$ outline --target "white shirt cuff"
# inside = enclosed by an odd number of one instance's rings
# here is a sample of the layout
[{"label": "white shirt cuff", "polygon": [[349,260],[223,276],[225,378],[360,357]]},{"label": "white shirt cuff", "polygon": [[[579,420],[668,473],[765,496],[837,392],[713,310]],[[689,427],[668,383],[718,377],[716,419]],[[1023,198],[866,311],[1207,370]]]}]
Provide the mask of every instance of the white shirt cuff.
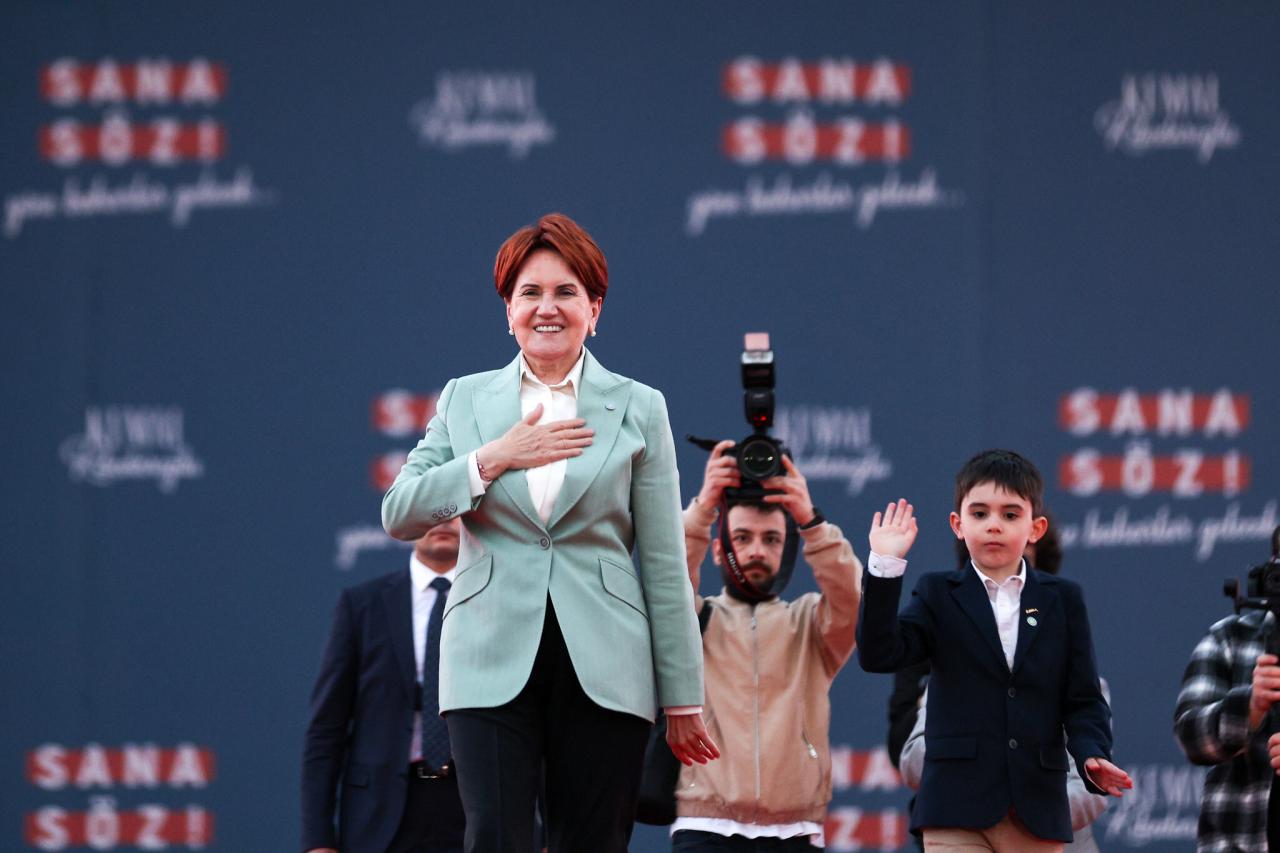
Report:
[{"label": "white shirt cuff", "polygon": [[894,578],[901,577],[905,572],[907,564],[906,559],[890,556],[880,555],[873,551],[869,555],[866,568],[872,576],[883,578]]},{"label": "white shirt cuff", "polygon": [[702,712],[702,706],[674,706],[664,709],[664,713],[668,716],[681,716],[697,714]]},{"label": "white shirt cuff", "polygon": [[473,451],[468,456],[468,476],[470,487],[470,493],[472,498],[480,497],[486,493],[488,487],[480,476],[477,455],[477,451]]}]

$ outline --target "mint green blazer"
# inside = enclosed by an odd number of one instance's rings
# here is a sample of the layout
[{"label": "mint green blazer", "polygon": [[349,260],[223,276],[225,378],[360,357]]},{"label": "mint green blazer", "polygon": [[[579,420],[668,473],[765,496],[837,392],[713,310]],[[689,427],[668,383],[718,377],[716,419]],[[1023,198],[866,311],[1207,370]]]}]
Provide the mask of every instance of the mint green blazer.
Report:
[{"label": "mint green blazer", "polygon": [[653,720],[656,708],[703,704],[702,651],[686,566],[675,450],[664,398],[657,390],[609,372],[587,351],[578,396],[578,413],[595,432],[592,445],[568,461],[564,483],[548,522],[543,524],[530,498],[525,470],[509,470],[496,479],[481,498],[471,499],[467,454],[506,432],[520,417],[518,357],[504,368],[450,380],[440,395],[435,415],[381,504],[384,528],[397,539],[414,540],[434,525],[459,515],[463,525],[457,571],[446,605],[441,638],[440,710],[499,706],[513,699],[528,681],[541,636],[549,595],[577,676],[587,694],[600,706]]}]

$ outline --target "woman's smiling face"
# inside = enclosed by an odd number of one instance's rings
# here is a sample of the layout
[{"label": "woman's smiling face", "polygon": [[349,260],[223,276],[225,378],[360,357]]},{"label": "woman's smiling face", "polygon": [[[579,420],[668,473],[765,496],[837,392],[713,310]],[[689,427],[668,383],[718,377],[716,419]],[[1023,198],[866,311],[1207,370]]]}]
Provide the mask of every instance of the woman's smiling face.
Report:
[{"label": "woman's smiling face", "polygon": [[526,361],[542,381],[549,382],[561,380],[577,360],[586,337],[594,328],[601,311],[602,299],[591,299],[586,288],[558,254],[545,248],[531,254],[518,273],[507,306],[508,321]]}]

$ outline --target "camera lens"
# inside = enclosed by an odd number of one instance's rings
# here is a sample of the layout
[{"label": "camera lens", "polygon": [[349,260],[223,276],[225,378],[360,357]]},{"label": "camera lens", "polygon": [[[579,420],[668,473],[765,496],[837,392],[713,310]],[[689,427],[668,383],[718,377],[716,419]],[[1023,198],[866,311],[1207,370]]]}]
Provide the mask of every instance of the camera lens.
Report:
[{"label": "camera lens", "polygon": [[764,438],[753,438],[748,440],[742,445],[739,460],[740,469],[744,475],[752,479],[761,480],[778,475],[781,471],[778,449],[776,443]]}]

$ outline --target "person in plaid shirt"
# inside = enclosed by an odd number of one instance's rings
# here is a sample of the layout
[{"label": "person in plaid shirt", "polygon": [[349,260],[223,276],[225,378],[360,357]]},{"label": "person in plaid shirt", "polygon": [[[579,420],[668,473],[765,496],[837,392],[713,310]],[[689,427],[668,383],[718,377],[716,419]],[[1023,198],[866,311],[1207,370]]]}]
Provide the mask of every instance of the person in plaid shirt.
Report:
[{"label": "person in plaid shirt", "polygon": [[[1276,617],[1269,610],[1251,609],[1216,622],[1196,647],[1185,671],[1174,714],[1174,733],[1181,748],[1192,763],[1213,766],[1206,776],[1197,835],[1197,853],[1265,853],[1268,849],[1268,814],[1274,761],[1280,765],[1280,733],[1268,734],[1278,726],[1270,722],[1272,705],[1280,699],[1280,667],[1276,656],[1268,653],[1268,641],[1276,625]],[[1280,825],[1272,829],[1280,838]]]}]

